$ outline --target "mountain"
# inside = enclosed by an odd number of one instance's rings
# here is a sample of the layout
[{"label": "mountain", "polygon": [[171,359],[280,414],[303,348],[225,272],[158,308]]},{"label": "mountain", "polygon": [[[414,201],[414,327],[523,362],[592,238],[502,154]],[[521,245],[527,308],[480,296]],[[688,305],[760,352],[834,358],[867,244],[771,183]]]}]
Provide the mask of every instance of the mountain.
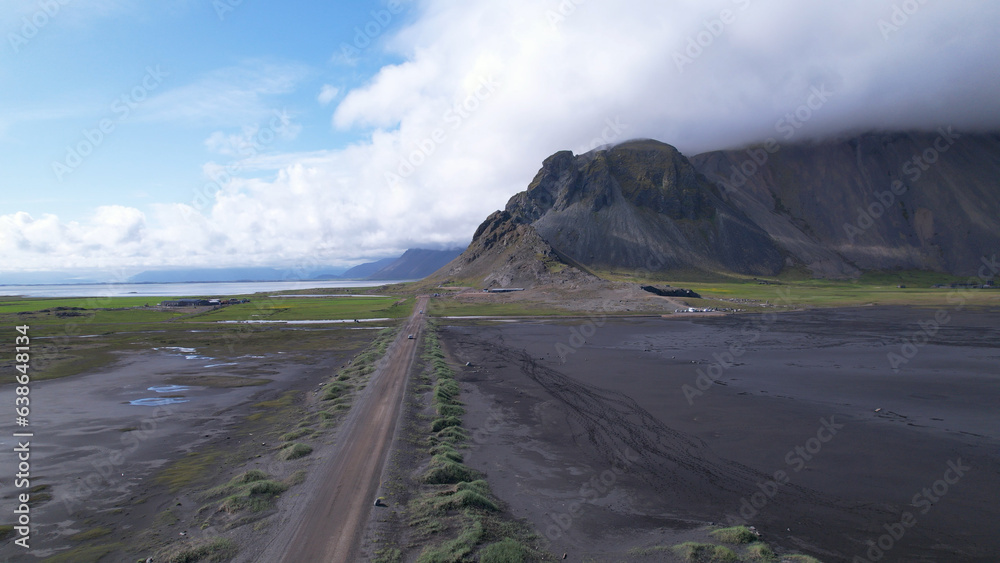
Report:
[{"label": "mountain", "polygon": [[249,281],[280,281],[289,279],[289,271],[279,269],[263,267],[248,267],[244,268],[210,268],[188,269],[154,270],[145,271],[130,277],[127,283],[167,283],[190,282],[226,282]]},{"label": "mountain", "polygon": [[485,287],[501,287],[532,286],[539,284],[596,281],[595,277],[581,267],[573,267],[571,259],[559,255],[538,233],[535,228],[507,210],[494,212],[478,228],[468,248],[457,257],[431,276],[431,280],[440,283],[457,280],[480,283]]},{"label": "mountain", "polygon": [[385,258],[377,261],[361,264],[346,271],[340,277],[346,279],[388,280],[404,280],[421,279],[435,272],[461,253],[463,249],[441,250],[417,249],[408,249],[404,254],[398,257]]},{"label": "mountain", "polygon": [[744,150],[710,152],[691,159],[697,170],[722,187],[728,200],[770,234],[793,259],[819,276],[855,276],[862,270],[917,269],[973,276],[982,265],[982,259],[997,254],[1000,244],[1000,134],[963,134],[944,128],[936,132],[867,134],[843,140],[778,147],[757,146]]},{"label": "mountain", "polygon": [[368,276],[369,279],[378,280],[408,280],[425,278],[439,269],[461,253],[463,249],[441,250],[417,249],[409,249],[399,258],[387,264]]},{"label": "mountain", "polygon": [[340,277],[346,279],[366,279],[376,272],[400,259],[391,257],[372,262],[365,263],[352,267],[343,273]]},{"label": "mountain", "polygon": [[625,271],[633,273],[702,272],[773,276],[788,268],[807,269],[816,277],[851,277],[864,270],[919,269],[966,275],[977,272],[984,256],[992,256],[1000,246],[1000,134],[962,135],[944,129],[933,133],[867,134],[848,139],[782,146],[773,141],[747,149],[704,153],[689,160],[668,144],[652,140],[637,140],[576,156],[565,150],[548,157],[526,190],[511,197],[504,210],[492,214],[477,230],[470,247],[433,277],[504,286],[586,280],[590,273]]}]

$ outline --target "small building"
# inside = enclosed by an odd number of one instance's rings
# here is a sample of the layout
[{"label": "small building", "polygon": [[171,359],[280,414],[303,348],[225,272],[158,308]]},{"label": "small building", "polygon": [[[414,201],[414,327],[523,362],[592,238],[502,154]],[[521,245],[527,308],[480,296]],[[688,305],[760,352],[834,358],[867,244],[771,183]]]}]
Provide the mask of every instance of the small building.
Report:
[{"label": "small building", "polygon": [[213,305],[210,301],[205,299],[193,299],[185,298],[187,299],[170,300],[162,301],[159,305],[166,307],[184,307],[207,306]]}]

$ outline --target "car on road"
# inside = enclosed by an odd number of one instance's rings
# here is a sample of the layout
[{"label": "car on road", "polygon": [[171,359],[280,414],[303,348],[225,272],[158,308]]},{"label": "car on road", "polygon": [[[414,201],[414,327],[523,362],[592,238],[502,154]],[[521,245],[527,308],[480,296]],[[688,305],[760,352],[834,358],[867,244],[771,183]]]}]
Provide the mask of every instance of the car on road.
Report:
[{"label": "car on road", "polygon": [[412,340],[413,338],[414,340],[414,336],[413,334],[409,334],[407,338]]}]

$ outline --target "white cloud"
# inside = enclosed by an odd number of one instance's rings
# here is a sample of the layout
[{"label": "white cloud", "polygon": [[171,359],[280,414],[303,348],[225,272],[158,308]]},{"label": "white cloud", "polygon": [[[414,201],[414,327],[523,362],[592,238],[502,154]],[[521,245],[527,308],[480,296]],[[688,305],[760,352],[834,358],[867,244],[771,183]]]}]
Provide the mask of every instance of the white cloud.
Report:
[{"label": "white cloud", "polygon": [[[267,264],[311,260],[333,263],[417,246],[465,243],[485,216],[527,185],[545,157],[559,149],[588,149],[594,139],[612,142],[650,136],[675,145],[688,154],[777,136],[775,122],[805,102],[813,87],[825,86],[833,94],[795,134],[795,140],[853,130],[879,128],[928,128],[947,123],[959,129],[1000,128],[1000,36],[994,32],[1000,6],[968,0],[925,4],[888,34],[878,21],[893,18],[893,0],[849,0],[829,5],[741,0],[685,1],[634,0],[623,3],[512,0],[508,2],[425,0],[418,19],[385,42],[404,62],[382,68],[366,85],[343,93],[331,119],[335,128],[366,132],[364,140],[339,149],[280,155],[266,149],[247,156],[236,149],[255,131],[217,132],[205,141],[212,150],[235,159],[232,168],[257,178],[237,178],[208,198],[201,214],[184,205],[159,205],[147,220],[123,209],[96,214],[91,223],[63,225],[51,215],[36,220],[19,214],[0,216],[0,254],[56,266],[96,240],[124,239],[124,251],[105,243],[87,251],[111,263],[195,265]],[[305,72],[294,65],[254,63],[211,75],[194,85],[176,88],[150,100],[152,116],[162,119],[216,120],[225,128],[261,122],[268,96],[292,91]],[[561,7],[574,6],[572,13],[553,17]],[[331,91],[324,87],[318,98],[321,104]]]},{"label": "white cloud", "polygon": [[321,105],[327,105],[335,98],[336,98],[340,91],[337,87],[330,85],[326,84],[322,86],[321,91],[317,98],[317,99]]},{"label": "white cloud", "polygon": [[[299,83],[309,72],[302,64],[259,60],[249,60],[238,66],[223,68],[207,74],[191,84],[174,86],[168,74],[163,83],[164,90],[138,105],[136,120],[163,121],[193,125],[210,125],[224,127],[239,127],[254,123],[268,116],[274,106],[274,97],[293,92]],[[170,68],[165,66],[162,70],[169,74]]]}]

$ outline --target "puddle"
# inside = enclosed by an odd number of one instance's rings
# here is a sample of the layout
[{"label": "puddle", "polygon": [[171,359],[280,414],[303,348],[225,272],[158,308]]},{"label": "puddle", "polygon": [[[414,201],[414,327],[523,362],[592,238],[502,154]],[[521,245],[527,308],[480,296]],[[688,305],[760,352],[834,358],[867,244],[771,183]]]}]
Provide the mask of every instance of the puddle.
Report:
[{"label": "puddle", "polygon": [[189,354],[195,352],[196,350],[195,348],[177,347],[155,347],[152,349],[156,351],[163,350],[170,350],[184,353]]},{"label": "puddle", "polygon": [[129,401],[129,404],[136,406],[160,406],[188,402],[188,399],[174,398],[145,398]]},{"label": "puddle", "polygon": [[184,357],[188,360],[210,360],[215,359],[212,357],[205,356],[193,354],[189,354]]},{"label": "puddle", "polygon": [[146,390],[153,391],[159,393],[174,393],[178,392],[187,391],[191,389],[186,386],[178,385],[174,385],[169,385],[152,386]]},{"label": "puddle", "polygon": [[238,363],[234,362],[230,362],[226,363],[210,364],[203,366],[206,368],[218,367],[225,366],[231,366],[238,365]]}]

